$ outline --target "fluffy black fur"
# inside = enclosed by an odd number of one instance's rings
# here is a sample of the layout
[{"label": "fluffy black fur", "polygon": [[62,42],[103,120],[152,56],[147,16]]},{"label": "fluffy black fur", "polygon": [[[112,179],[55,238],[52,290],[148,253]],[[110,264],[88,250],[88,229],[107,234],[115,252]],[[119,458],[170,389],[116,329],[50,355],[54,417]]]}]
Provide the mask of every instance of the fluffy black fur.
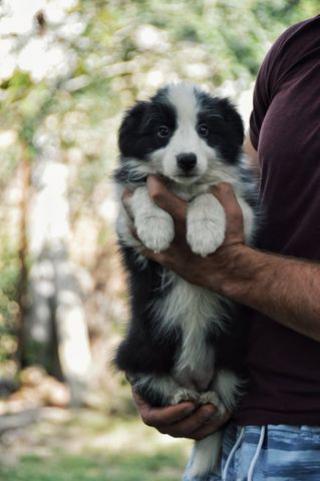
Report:
[{"label": "fluffy black fur", "polygon": [[173,366],[176,351],[181,344],[181,332],[178,327],[173,330],[167,336],[159,336],[157,333],[155,317],[150,308],[154,301],[165,295],[168,288],[162,287],[162,279],[164,268],[151,260],[147,260],[143,265],[137,262],[137,255],[133,248],[121,245],[124,263],[129,274],[129,286],[131,301],[131,321],[129,325],[129,330],[126,339],[120,344],[116,358],[116,363],[119,369],[131,374],[137,374],[141,373],[161,375],[169,373]]}]

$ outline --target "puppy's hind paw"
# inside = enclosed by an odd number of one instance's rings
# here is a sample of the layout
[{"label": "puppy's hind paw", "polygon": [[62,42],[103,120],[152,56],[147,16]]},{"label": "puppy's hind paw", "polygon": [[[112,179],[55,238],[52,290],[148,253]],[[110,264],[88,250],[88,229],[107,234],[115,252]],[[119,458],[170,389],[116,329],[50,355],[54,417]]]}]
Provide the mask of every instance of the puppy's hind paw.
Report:
[{"label": "puppy's hind paw", "polygon": [[213,391],[208,391],[200,394],[200,403],[203,404],[212,404],[216,407],[217,411],[214,415],[218,417],[222,416],[226,413],[226,409],[224,405],[221,401],[218,395]]},{"label": "puppy's hind paw", "polygon": [[182,388],[177,390],[177,391],[174,395],[171,402],[172,405],[178,404],[182,402],[189,401],[198,403],[199,399],[199,395],[200,394],[195,391],[188,389],[187,389]]}]

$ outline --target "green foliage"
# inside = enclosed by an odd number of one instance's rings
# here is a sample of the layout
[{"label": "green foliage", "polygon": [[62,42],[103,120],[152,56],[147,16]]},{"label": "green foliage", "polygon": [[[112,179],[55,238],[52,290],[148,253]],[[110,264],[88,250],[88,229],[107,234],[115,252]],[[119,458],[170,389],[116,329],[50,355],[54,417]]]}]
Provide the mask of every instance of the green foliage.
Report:
[{"label": "green foliage", "polygon": [[[5,239],[2,239],[3,244],[0,248],[0,270],[1,274],[0,279],[0,336],[1,340],[0,347],[0,365],[7,360],[12,358],[16,348],[16,328],[19,311],[19,307],[17,303],[17,289],[19,278],[19,261],[15,251],[9,248],[9,243],[5,245]],[[0,375],[3,374],[0,369]]]}]

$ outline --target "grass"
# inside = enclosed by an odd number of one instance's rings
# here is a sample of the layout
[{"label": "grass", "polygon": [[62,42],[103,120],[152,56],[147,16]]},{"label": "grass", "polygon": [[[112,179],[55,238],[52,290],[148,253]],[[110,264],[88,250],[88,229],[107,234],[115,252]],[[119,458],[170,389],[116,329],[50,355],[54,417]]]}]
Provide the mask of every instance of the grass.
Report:
[{"label": "grass", "polygon": [[1,446],[2,452],[7,449],[8,456],[2,456],[0,468],[0,481],[163,481],[180,481],[190,444],[180,440],[175,440],[159,434],[155,430],[145,427],[139,419],[108,418],[102,415],[92,414],[85,412],[71,413],[68,419],[59,420],[55,419],[44,420],[19,434],[19,437],[12,440],[12,445]]},{"label": "grass", "polygon": [[182,462],[181,455],[178,451],[171,452],[163,451],[150,456],[145,456],[141,454],[110,456],[106,455],[106,457],[70,455],[57,454],[49,459],[44,459],[35,455],[31,455],[23,456],[15,467],[6,467],[0,468],[0,480],[3,481],[151,481],[176,481],[180,479],[184,462]]}]

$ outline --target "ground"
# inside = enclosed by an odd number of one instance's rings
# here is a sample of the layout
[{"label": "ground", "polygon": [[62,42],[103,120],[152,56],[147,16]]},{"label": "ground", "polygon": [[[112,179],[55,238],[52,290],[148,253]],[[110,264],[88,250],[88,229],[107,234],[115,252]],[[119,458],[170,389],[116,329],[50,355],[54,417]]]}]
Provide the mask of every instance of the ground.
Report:
[{"label": "ground", "polygon": [[5,429],[0,438],[0,481],[151,481],[179,481],[191,444],[185,440],[177,440],[157,433],[154,429],[146,427],[135,415],[125,418],[107,416],[102,412],[83,410],[72,411],[54,408],[43,408],[33,413],[29,413],[32,422],[16,429]]}]

